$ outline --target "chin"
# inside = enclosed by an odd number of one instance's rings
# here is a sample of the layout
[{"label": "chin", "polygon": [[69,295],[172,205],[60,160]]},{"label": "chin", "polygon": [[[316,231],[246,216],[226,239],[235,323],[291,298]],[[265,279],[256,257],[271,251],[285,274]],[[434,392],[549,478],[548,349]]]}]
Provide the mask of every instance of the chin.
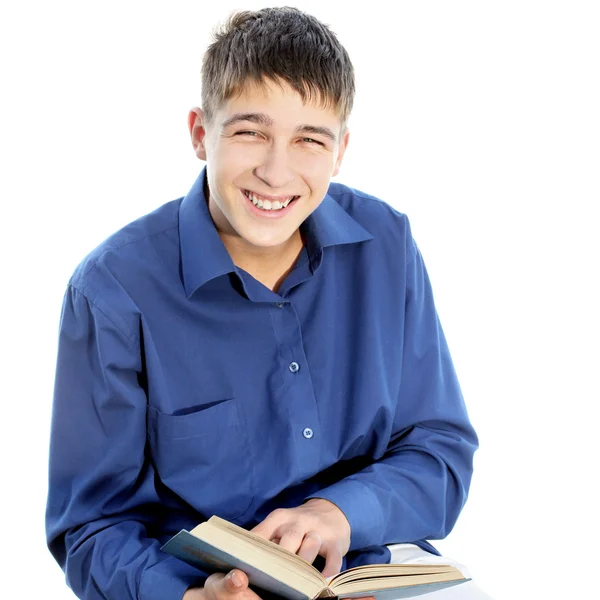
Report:
[{"label": "chin", "polygon": [[247,243],[257,248],[262,248],[267,249],[281,246],[289,241],[292,236],[293,232],[289,234],[283,233],[278,235],[264,236],[253,235],[251,231],[246,234],[242,234],[242,236]]},{"label": "chin", "polygon": [[290,237],[289,237],[264,240],[266,239],[258,239],[250,237],[245,237],[246,242],[251,245],[257,248],[261,248],[265,249],[276,248],[281,246],[289,241]]}]

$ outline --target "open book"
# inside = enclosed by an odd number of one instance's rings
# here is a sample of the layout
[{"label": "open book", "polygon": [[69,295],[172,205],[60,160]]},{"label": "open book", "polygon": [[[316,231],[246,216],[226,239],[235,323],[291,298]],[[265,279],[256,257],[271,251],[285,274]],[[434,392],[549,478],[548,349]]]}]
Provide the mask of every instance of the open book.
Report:
[{"label": "open book", "polygon": [[190,532],[183,530],[170,539],[161,549],[207,573],[227,572],[233,568],[238,568],[247,574],[252,587],[269,592],[291,600],[308,600],[333,597],[347,598],[367,596],[374,596],[379,600],[394,600],[404,598],[411,598],[468,581],[457,568],[447,565],[395,565],[389,564],[360,566],[340,573],[331,578],[327,579],[312,565],[300,557],[272,542],[264,539],[219,517],[214,516],[197,526]]}]

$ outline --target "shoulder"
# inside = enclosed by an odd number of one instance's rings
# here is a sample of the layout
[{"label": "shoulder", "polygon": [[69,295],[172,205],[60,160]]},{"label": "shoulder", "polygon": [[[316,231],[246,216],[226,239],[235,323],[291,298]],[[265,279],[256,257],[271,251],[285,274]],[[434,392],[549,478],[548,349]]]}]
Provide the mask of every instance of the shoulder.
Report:
[{"label": "shoulder", "polygon": [[180,198],[167,203],[128,224],[111,235],[84,257],[74,271],[68,285],[85,295],[92,303],[103,304],[112,298],[117,305],[128,294],[127,290],[141,274],[159,270],[167,262],[177,262],[179,253],[178,224]]},{"label": "shoulder", "polygon": [[340,183],[331,183],[327,194],[338,203],[346,212],[372,235],[378,246],[382,245],[386,250],[403,246],[410,257],[414,254],[414,245],[408,216],[396,209],[383,199]]}]

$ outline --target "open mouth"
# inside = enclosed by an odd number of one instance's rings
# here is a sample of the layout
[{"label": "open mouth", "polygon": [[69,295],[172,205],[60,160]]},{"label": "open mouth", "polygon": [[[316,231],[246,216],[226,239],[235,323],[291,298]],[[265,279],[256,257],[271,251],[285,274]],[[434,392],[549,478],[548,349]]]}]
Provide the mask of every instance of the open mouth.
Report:
[{"label": "open mouth", "polygon": [[277,200],[268,200],[248,190],[242,190],[243,194],[250,200],[255,207],[265,212],[269,212],[274,213],[283,211],[301,196],[292,196],[282,197]]}]

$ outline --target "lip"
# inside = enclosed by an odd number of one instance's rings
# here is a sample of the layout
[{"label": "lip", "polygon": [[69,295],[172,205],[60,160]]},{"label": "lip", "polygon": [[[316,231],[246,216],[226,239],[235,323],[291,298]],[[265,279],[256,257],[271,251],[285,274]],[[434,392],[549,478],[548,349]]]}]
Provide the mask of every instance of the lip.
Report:
[{"label": "lip", "polygon": [[[279,219],[283,218],[290,213],[299,198],[293,201],[285,208],[274,211],[267,211],[257,208],[246,195],[243,190],[239,191],[248,208],[251,213],[262,219]],[[263,196],[267,198],[270,196]]]},{"label": "lip", "polygon": [[[255,191],[255,190],[246,189],[241,191],[247,191],[255,194],[273,202],[274,201],[281,201],[281,198],[287,198],[291,196],[292,195],[282,196],[273,196]],[[294,195],[295,198],[298,195]]]}]

